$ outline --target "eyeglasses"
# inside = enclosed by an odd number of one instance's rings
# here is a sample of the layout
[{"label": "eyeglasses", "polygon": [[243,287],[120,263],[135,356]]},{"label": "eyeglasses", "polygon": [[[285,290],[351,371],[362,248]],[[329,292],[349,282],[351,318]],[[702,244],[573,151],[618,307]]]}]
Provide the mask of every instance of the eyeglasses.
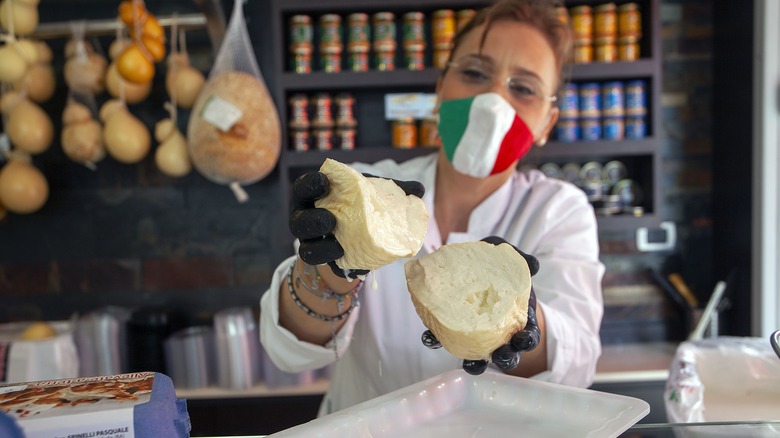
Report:
[{"label": "eyeglasses", "polygon": [[[542,89],[542,85],[538,79],[532,76],[526,76],[518,75],[516,76],[508,76],[504,79],[508,92],[509,97],[518,104],[526,106],[540,106],[545,102],[555,102],[558,97],[544,95]],[[472,86],[486,89],[500,80],[495,72],[490,65],[482,61],[475,59],[468,59],[460,62],[450,62],[446,65],[451,68],[457,79],[463,83]]]}]

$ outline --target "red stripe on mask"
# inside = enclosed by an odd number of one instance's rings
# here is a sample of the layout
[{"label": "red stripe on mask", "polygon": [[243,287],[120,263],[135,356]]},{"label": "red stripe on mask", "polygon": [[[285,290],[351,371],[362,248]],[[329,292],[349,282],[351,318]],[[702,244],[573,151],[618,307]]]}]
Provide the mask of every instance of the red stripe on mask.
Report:
[{"label": "red stripe on mask", "polygon": [[499,173],[505,170],[515,162],[527,154],[531,147],[533,142],[533,135],[527,126],[519,116],[515,116],[512,124],[502,141],[495,163],[490,175]]}]

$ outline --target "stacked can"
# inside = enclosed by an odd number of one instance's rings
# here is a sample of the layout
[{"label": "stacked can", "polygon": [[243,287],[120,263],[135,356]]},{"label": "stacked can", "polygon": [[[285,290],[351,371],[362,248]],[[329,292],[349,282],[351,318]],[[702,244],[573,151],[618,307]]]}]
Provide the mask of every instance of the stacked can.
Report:
[{"label": "stacked can", "polygon": [[579,140],[580,136],[580,130],[578,122],[579,114],[579,88],[577,84],[573,83],[566,83],[562,88],[559,106],[559,119],[556,125],[556,136],[559,141],[566,142],[573,142]]},{"label": "stacked can", "polygon": [[322,71],[330,73],[341,72],[341,59],[343,50],[341,18],[338,14],[326,14],[321,16],[319,21],[320,29],[320,67]]},{"label": "stacked can", "polygon": [[423,13],[414,11],[415,12],[407,12],[403,17],[403,44],[405,65],[408,70],[421,70],[425,68],[425,62],[424,64],[426,43],[424,25],[425,17]]},{"label": "stacked can", "polygon": [[348,59],[348,69],[352,71],[367,71],[369,67],[370,35],[370,27],[368,15],[364,13],[352,13],[347,18],[348,37],[347,41]]},{"label": "stacked can", "polygon": [[593,57],[593,48],[592,44],[593,34],[593,18],[592,7],[585,5],[570,8],[570,15],[571,23],[574,34],[574,45],[572,61],[579,64],[592,62]]},{"label": "stacked can", "polygon": [[472,19],[476,14],[476,9],[462,9],[457,12],[456,17],[456,32],[460,32]]},{"label": "stacked can", "polygon": [[307,15],[294,15],[289,19],[290,43],[289,47],[291,64],[290,65],[291,70],[296,73],[311,73],[311,62],[313,50],[312,24],[311,17]]},{"label": "stacked can", "polygon": [[615,3],[606,3],[594,7],[594,36],[595,40],[594,53],[594,60],[597,62],[614,62],[617,58],[617,47],[616,43],[617,37],[617,8]]},{"label": "stacked can", "polygon": [[418,136],[418,145],[423,146],[439,146],[438,125],[438,119],[435,117],[427,117],[419,121]]},{"label": "stacked can", "polygon": [[356,144],[356,135],[357,121],[354,115],[354,109],[355,99],[350,93],[342,93],[336,96],[335,101],[337,111],[336,122],[336,136],[338,140],[339,148],[351,150],[355,148]]},{"label": "stacked can", "polygon": [[417,144],[418,137],[415,119],[411,117],[397,119],[391,122],[392,136],[392,146],[401,149],[405,149],[414,148]]},{"label": "stacked can", "polygon": [[433,65],[435,68],[444,69],[449,59],[452,48],[453,41],[456,30],[456,22],[455,11],[448,9],[435,10],[432,17],[433,58]]},{"label": "stacked can", "polygon": [[312,100],[313,113],[314,115],[311,124],[315,148],[319,150],[331,150],[333,147],[333,133],[334,121],[332,115],[332,98],[330,93],[317,93]]},{"label": "stacked can", "polygon": [[624,117],[625,113],[624,106],[624,86],[623,82],[617,81],[612,81],[603,84],[601,88],[602,98],[602,134],[604,139],[611,140],[620,140],[624,138]]},{"label": "stacked can", "polygon": [[601,129],[601,89],[598,83],[583,83],[579,85],[579,115],[580,137],[582,140],[589,141],[600,139],[602,134]]},{"label": "stacked can", "polygon": [[304,94],[295,94],[289,98],[289,114],[288,127],[290,131],[290,149],[297,151],[306,151],[310,149],[309,134],[310,124],[308,114],[308,108],[309,102],[308,97]]},{"label": "stacked can", "polygon": [[397,43],[396,38],[395,15],[391,12],[379,12],[372,15],[373,31],[373,47],[375,59],[374,64],[376,69],[382,71],[389,71],[395,69],[395,55]]},{"label": "stacked can", "polygon": [[640,55],[639,40],[642,34],[641,27],[641,15],[637,3],[626,3],[618,6],[618,59],[624,61],[633,61],[638,59]]},{"label": "stacked can", "polygon": [[629,139],[638,139],[646,137],[647,133],[646,119],[648,111],[647,108],[647,93],[645,80],[634,80],[625,83],[625,112],[626,116],[625,123],[625,137]]}]

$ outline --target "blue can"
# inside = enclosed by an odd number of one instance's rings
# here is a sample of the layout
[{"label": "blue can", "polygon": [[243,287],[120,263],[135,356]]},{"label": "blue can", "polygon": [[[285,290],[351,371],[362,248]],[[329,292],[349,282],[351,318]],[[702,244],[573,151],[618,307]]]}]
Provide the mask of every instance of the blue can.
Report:
[{"label": "blue can", "polygon": [[646,121],[644,116],[630,116],[625,118],[625,138],[630,139],[641,139],[646,137],[647,133]]},{"label": "blue can", "polygon": [[624,115],[624,86],[623,82],[617,81],[603,83],[601,90],[602,94],[602,102],[601,115],[607,117],[618,117]]},{"label": "blue can", "polygon": [[602,135],[602,129],[600,119],[596,118],[587,118],[580,120],[580,126],[581,136],[582,140],[589,141],[597,140],[601,139]]},{"label": "blue can", "polygon": [[562,96],[559,107],[560,118],[567,118],[576,119],[579,115],[579,88],[577,84],[573,83],[566,83],[562,90]]},{"label": "blue can", "polygon": [[633,116],[643,115],[647,114],[647,109],[646,82],[643,80],[634,80],[626,83],[625,90],[625,114]]},{"label": "blue can", "polygon": [[565,142],[574,142],[580,139],[580,128],[578,123],[576,119],[560,119],[556,124],[556,137],[558,141]]},{"label": "blue can", "polygon": [[579,104],[580,108],[579,115],[583,118],[598,118],[601,114],[601,91],[598,83],[582,83],[579,88]]},{"label": "blue can", "polygon": [[622,140],[624,137],[624,119],[621,117],[607,117],[602,120],[603,130],[603,138],[609,140]]}]

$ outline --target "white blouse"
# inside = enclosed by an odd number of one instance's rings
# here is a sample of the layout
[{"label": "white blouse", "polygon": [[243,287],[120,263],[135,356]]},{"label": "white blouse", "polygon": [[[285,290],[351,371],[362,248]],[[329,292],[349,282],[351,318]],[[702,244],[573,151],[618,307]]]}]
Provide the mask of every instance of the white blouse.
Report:
[{"label": "white blouse", "polygon": [[[533,278],[534,289],[546,320],[546,332],[542,339],[547,345],[549,370],[533,378],[587,388],[592,382],[601,348],[599,330],[603,312],[601,285],[604,267],[599,260],[597,224],[593,210],[582,191],[570,183],[545,177],[539,170],[516,174],[474,210],[470,217],[467,233],[450,233],[446,243],[474,241],[493,235],[499,236],[540,260],[540,270]],[[358,306],[334,339],[324,347],[298,340],[291,332],[279,326],[279,288],[295,258],[291,256],[276,269],[270,287],[261,298],[260,337],[265,352],[281,370],[296,373],[333,364],[331,382],[320,409],[321,416],[376,397],[447,371],[460,368],[462,361],[442,349],[431,350],[422,345],[421,335],[426,329],[419,318],[408,295],[403,268],[406,258],[369,273]],[[354,164],[357,170],[377,176],[422,182],[426,188],[424,201],[429,213],[428,231],[419,256],[432,252],[442,245],[433,208],[435,185],[436,153],[401,163],[385,160],[372,165]]]}]

